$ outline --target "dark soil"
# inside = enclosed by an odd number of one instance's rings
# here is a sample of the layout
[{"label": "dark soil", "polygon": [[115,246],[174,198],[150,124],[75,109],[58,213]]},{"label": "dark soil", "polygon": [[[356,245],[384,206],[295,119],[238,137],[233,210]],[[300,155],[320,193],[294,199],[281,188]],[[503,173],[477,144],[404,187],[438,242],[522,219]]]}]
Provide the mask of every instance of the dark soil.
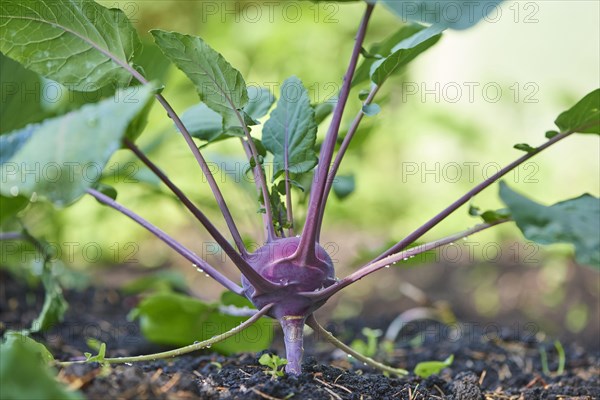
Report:
[{"label": "dark soil", "polygon": [[[422,324],[407,337],[400,338],[391,354],[378,357],[396,367],[412,370],[418,362],[444,359],[451,354],[455,356],[454,363],[439,374],[424,379],[411,375],[400,378],[387,377],[368,367],[350,362],[347,357],[311,335],[307,336],[304,372],[301,376],[271,379],[257,361],[260,354],[242,354],[230,357],[207,353],[197,353],[174,359],[104,368],[97,364],[74,365],[60,370],[59,379],[80,390],[90,399],[288,399],[552,399],[600,399],[600,355],[597,350],[587,351],[573,343],[565,343],[566,361],[564,374],[543,375],[539,347],[547,349],[549,371],[557,371],[558,357],[552,342],[539,342],[539,335],[524,329],[501,329],[490,332],[459,324],[453,329],[433,322]],[[91,288],[83,292],[69,291],[65,293],[70,306],[64,322],[36,338],[45,343],[58,359],[73,359],[88,351],[85,338],[94,337],[107,344],[108,356],[144,354],[164,349],[151,344],[141,337],[138,325],[127,320],[127,314],[137,301],[136,297],[128,297],[113,289]],[[30,289],[0,271],[0,330],[24,328],[36,317],[43,300],[41,292]],[[349,331],[360,332],[361,320],[353,319],[340,324],[326,326],[347,340]],[[269,350],[283,355],[281,347]],[[278,346],[281,341],[277,336],[273,346]]]}]

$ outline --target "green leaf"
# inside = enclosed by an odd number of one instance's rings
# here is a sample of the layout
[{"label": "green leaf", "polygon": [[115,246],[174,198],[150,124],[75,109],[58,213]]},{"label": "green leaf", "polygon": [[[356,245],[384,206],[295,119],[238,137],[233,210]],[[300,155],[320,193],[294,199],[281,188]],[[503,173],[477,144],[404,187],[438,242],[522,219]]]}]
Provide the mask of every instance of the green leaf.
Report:
[{"label": "green leaf", "polygon": [[353,87],[365,81],[369,80],[371,67],[373,63],[382,58],[388,57],[394,47],[406,39],[425,29],[425,27],[421,25],[413,23],[403,25],[403,26],[387,38],[380,42],[373,44],[369,51],[370,54],[376,54],[380,58],[372,58],[364,59],[356,71],[352,83]]},{"label": "green leaf", "polygon": [[130,62],[139,44],[139,38],[124,12],[118,9],[108,9],[92,1],[77,0],[73,1],[42,0],[36,1],[34,5],[18,0],[3,0],[0,5],[0,51],[28,68],[73,90],[84,91],[92,91],[109,84],[119,87],[125,86],[131,81],[131,74],[122,67]]},{"label": "green leaf", "polygon": [[472,205],[469,208],[469,215],[474,216],[481,217],[484,222],[488,223],[492,223],[512,217],[511,216],[509,209],[487,210],[483,212],[477,207]]},{"label": "green leaf", "polygon": [[27,206],[28,202],[28,199],[21,196],[12,197],[7,197],[0,195],[0,227],[5,225],[11,220],[17,216],[17,213]]},{"label": "green leaf", "polygon": [[[292,221],[288,221],[287,216],[287,210],[285,205],[280,194],[281,193],[280,189],[282,189],[285,193],[285,181],[281,181],[281,182],[276,185],[272,186],[269,194],[269,198],[275,229],[277,231],[291,226]],[[283,182],[282,188],[279,188]]]},{"label": "green leaf", "polygon": [[118,194],[116,189],[112,186],[102,183],[98,183],[95,188],[98,191],[105,195],[114,200],[116,200]]},{"label": "green leaf", "polygon": [[156,44],[150,41],[144,41],[139,51],[136,51],[133,57],[132,64],[139,70],[143,71],[142,75],[148,80],[162,82],[166,79],[171,63],[169,59],[165,56]]},{"label": "green leaf", "polygon": [[33,332],[42,332],[51,328],[56,324],[62,321],[64,315],[68,308],[68,304],[63,295],[62,289],[59,284],[57,278],[53,276],[51,268],[45,267],[42,279],[45,292],[44,304],[42,310],[37,318],[32,323],[30,331]]},{"label": "green leaf", "polygon": [[41,84],[40,77],[36,74],[26,69],[17,62],[7,57],[0,53],[0,85],[2,106],[0,108],[0,134],[2,134],[23,127],[28,124],[42,120],[47,114],[42,106],[39,91]]},{"label": "green leaf", "polygon": [[537,149],[533,147],[528,144],[524,143],[518,143],[520,144],[516,144],[512,147],[518,150],[524,151],[528,153],[535,152],[536,150]]},{"label": "green leaf", "polygon": [[[217,304],[208,304],[188,296],[172,293],[157,293],[144,299],[134,311],[133,315],[139,319],[142,332],[147,339],[156,343],[174,345],[189,345],[196,341],[203,341],[235,327],[248,318],[230,316],[220,312]],[[212,349],[227,354],[243,351],[260,351],[269,346],[272,338],[272,323],[266,319],[262,319],[244,331],[222,342],[213,345]]]},{"label": "green leaf", "polygon": [[287,359],[278,356],[273,354],[264,353],[258,360],[259,364],[271,369],[268,371],[263,371],[267,374],[272,375],[272,377],[277,377],[275,376],[281,377],[284,375],[284,371],[280,368],[288,364]]},{"label": "green leaf", "polygon": [[443,361],[433,361],[421,362],[416,365],[414,371],[415,375],[420,376],[418,377],[426,378],[432,375],[437,374],[443,369],[452,365],[454,359],[454,355],[450,355],[448,358]]},{"label": "green leaf", "polygon": [[166,271],[159,271],[151,275],[142,277],[134,280],[124,285],[121,289],[125,294],[139,294],[145,292],[170,292],[176,289],[178,290],[185,291],[188,289],[185,277],[180,273],[176,271],[164,270]]},{"label": "green leaf", "polygon": [[[237,136],[244,136],[243,132],[240,128],[239,122],[234,123],[232,129],[223,129],[223,117],[203,103],[200,103],[189,108],[182,114],[181,118],[184,124],[192,136],[210,143]],[[268,89],[250,86],[248,89],[249,100],[243,110],[251,119],[256,120],[264,117],[272,105],[275,99]]]},{"label": "green leaf", "polygon": [[570,243],[575,246],[575,257],[578,263],[591,265],[600,266],[600,221],[600,199],[587,194],[549,206],[541,205],[511,190],[504,182],[500,182],[500,197],[510,210],[513,218],[519,228],[527,239],[541,244]]},{"label": "green leaf", "polygon": [[[297,77],[290,77],[282,85],[280,98],[275,109],[271,114],[263,129],[263,143],[266,149],[274,155],[273,180],[285,171],[294,174],[301,174],[312,170],[317,163],[317,156],[315,152],[315,146],[317,126],[313,109],[310,105],[308,91]],[[288,164],[284,163],[286,152]]]},{"label": "green leaf", "polygon": [[47,364],[54,359],[48,350],[41,344],[18,332],[9,331],[4,334],[4,341],[0,346],[0,398],[15,400],[54,400],[58,399],[73,400],[84,399],[78,392],[70,391],[56,380],[56,371]]},{"label": "green leaf", "polygon": [[482,19],[497,12],[498,5],[503,0],[485,0],[473,2],[441,2],[438,0],[379,0],[404,21],[408,20],[422,22],[437,25],[444,28],[459,29],[464,29],[472,27]]},{"label": "green leaf", "polygon": [[333,111],[336,105],[337,100],[328,100],[318,104],[314,106],[315,116],[315,121],[317,125],[321,124]]},{"label": "green leaf", "polygon": [[562,132],[572,131],[582,133],[591,133],[600,134],[600,89],[596,89],[587,95],[570,109],[560,114],[555,121],[555,123]]},{"label": "green leaf", "polygon": [[116,91],[115,97],[93,104],[86,105],[76,111],[0,136],[0,172],[5,181],[0,189],[0,193],[7,197],[19,195],[29,197],[35,193],[39,198],[47,199],[57,206],[64,206],[74,201],[84,194],[87,188],[92,187],[101,176],[101,172],[113,153],[121,147],[121,141],[126,133],[132,134],[130,126],[146,108],[153,95],[152,85],[146,85]]},{"label": "green leaf", "polygon": [[224,57],[209,46],[201,38],[193,36],[159,30],[152,30],[151,33],[154,37],[157,44],[165,55],[181,70],[186,74],[196,87],[202,102],[222,116],[225,129],[240,125],[241,110],[248,101],[248,95],[245,83],[241,73],[231,66]]},{"label": "green leaf", "polygon": [[97,362],[102,364],[105,363],[106,344],[102,342],[99,347],[97,356],[92,356],[92,354],[90,353],[84,353],[86,357],[86,361],[91,362]]},{"label": "green leaf", "polygon": [[384,59],[378,60],[371,65],[370,74],[371,79],[376,85],[380,86],[392,75],[404,67],[422,53],[438,42],[441,37],[440,31],[434,28],[430,27],[419,31],[413,35],[401,41],[392,48],[391,54]]},{"label": "green leaf", "polygon": [[341,175],[336,176],[332,186],[335,196],[340,199],[344,199],[350,195],[355,191],[356,184],[354,175],[346,175],[348,176]]},{"label": "green leaf", "polygon": [[371,104],[367,104],[363,105],[362,110],[363,113],[367,116],[374,116],[378,114],[381,110],[381,108],[378,104],[372,103]]},{"label": "green leaf", "polygon": [[257,120],[267,115],[276,99],[275,98],[268,88],[253,86],[249,86],[247,89],[249,99],[248,102],[244,108],[244,112],[253,119]]}]

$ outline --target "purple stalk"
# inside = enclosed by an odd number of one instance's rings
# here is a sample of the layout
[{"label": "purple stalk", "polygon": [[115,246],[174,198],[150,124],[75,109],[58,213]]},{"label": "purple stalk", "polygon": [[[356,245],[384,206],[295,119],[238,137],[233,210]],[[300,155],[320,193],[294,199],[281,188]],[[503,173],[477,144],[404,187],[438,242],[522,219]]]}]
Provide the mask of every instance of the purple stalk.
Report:
[{"label": "purple stalk", "polygon": [[[289,167],[289,131],[287,125],[286,127],[284,139],[284,174],[286,194],[286,201],[287,219],[290,226],[288,230],[288,236],[290,237],[294,236],[294,228],[293,219],[292,202],[290,182]],[[287,108],[286,111],[287,114]],[[287,116],[286,119],[287,122]]]},{"label": "purple stalk", "polygon": [[176,251],[185,258],[199,268],[226,288],[242,296],[242,288],[216,270],[209,264],[175,240],[170,236],[137,214],[117,202],[111,198],[91,188],[86,192],[102,203],[118,211],[127,216],[145,228]]},{"label": "purple stalk", "polygon": [[317,241],[318,231],[320,224],[319,220],[324,202],[323,197],[328,176],[330,164],[332,160],[343,114],[350,92],[352,79],[355,71],[366,34],[368,23],[375,4],[368,3],[356,37],[355,43],[337,103],[332,116],[332,121],[330,125],[324,142],[320,152],[320,157],[311,188],[311,193],[305,225],[301,239],[301,243],[298,249],[302,258],[304,263],[309,264],[315,262],[315,245]]},{"label": "purple stalk", "polygon": [[[265,211],[262,216],[265,234],[268,242],[272,241],[276,237],[274,229],[273,219],[270,207],[270,202],[268,197],[263,203],[269,203],[269,210],[265,206]],[[253,170],[254,179],[257,190],[259,193],[263,193],[264,198],[264,193],[260,184],[260,173],[256,166]],[[252,151],[247,141],[241,139],[241,142],[247,157],[249,161],[253,158]]]},{"label": "purple stalk", "polygon": [[[259,194],[261,191],[264,199],[264,205],[268,219],[270,223],[267,227],[267,234],[270,239],[274,238],[274,230],[272,220],[272,216],[269,198],[269,194],[265,176],[261,163],[259,161],[259,157],[257,149],[242,114],[231,97],[229,92],[225,89],[220,87],[220,85],[211,78],[212,81],[219,90],[234,112],[244,132],[246,139],[246,143],[250,152],[248,156],[249,161],[254,160],[255,164],[255,177],[258,177],[257,185],[259,188]],[[208,71],[204,69],[199,65],[198,67],[208,76],[210,77],[213,71]]]},{"label": "purple stalk", "polygon": [[17,240],[23,240],[27,237],[20,232],[0,232],[0,241]]},{"label": "purple stalk", "polygon": [[572,130],[557,135],[532,151],[527,153],[521,157],[509,164],[462,196],[423,225],[414,231],[392,247],[377,257],[372,261],[377,261],[391,254],[397,253],[418,239],[443,220],[467,202],[474,196],[482,191],[486,188],[494,183],[503,176],[527,160],[575,132]]},{"label": "purple stalk", "polygon": [[[322,224],[327,201],[335,178],[343,158],[365,114],[361,109],[357,114],[352,123],[343,141],[331,167],[326,184],[325,190],[323,196],[323,203],[320,209],[319,217],[318,221],[319,225],[317,229],[317,242],[320,238],[320,233]],[[380,87],[374,84],[369,94],[363,104],[365,106],[371,104]]]},{"label": "purple stalk", "polygon": [[302,372],[301,364],[304,350],[303,345],[303,329],[305,324],[306,316],[284,316],[279,320],[283,330],[286,353],[286,358],[288,362],[284,370],[289,374],[298,375]]},{"label": "purple stalk", "polygon": [[372,273],[425,252],[452,243],[469,236],[502,223],[510,221],[509,219],[505,219],[490,223],[481,224],[459,233],[431,242],[397,253],[389,255],[384,258],[371,262],[360,268],[355,272],[340,280],[331,286],[320,291],[314,292],[304,292],[299,294],[317,300],[323,300],[328,298],[350,284],[354,283]]},{"label": "purple stalk", "polygon": [[237,244],[238,247],[242,246],[240,250],[242,255],[238,254],[231,245],[211,222],[167,176],[130,140],[125,139],[124,144],[167,186],[202,224],[235,264],[242,274],[244,274],[253,285],[257,284],[264,289],[270,287],[275,287],[259,275],[255,271],[244,258],[248,256],[248,254],[242,243]]},{"label": "purple stalk", "polygon": [[263,203],[268,223],[266,227],[267,235],[269,242],[275,238],[275,234],[273,220],[273,216],[270,201],[268,188],[266,183],[266,179],[262,165],[259,160],[257,149],[248,129],[240,113],[237,112],[238,117],[246,136],[247,140],[246,139],[247,146],[250,152],[249,159],[250,162],[250,155],[254,160],[255,165],[254,170],[255,177],[258,177],[258,185],[263,197]]}]

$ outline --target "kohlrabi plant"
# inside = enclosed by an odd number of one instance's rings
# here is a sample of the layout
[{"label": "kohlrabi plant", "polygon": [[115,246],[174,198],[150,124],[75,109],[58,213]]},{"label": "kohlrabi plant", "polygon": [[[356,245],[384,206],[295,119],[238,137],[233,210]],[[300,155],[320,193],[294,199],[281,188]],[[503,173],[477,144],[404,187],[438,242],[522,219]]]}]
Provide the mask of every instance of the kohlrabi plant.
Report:
[{"label": "kohlrabi plant", "polygon": [[[584,264],[598,264],[598,199],[587,195],[547,207],[534,202],[501,184],[500,195],[508,209],[484,212],[472,207],[471,213],[483,217],[483,223],[459,233],[426,244],[414,245],[424,234],[520,164],[574,133],[600,134],[600,90],[595,90],[557,118],[555,130],[546,133],[547,140],[539,146],[516,145],[526,153],[454,201],[404,238],[348,276],[337,279],[331,257],[320,242],[325,210],[338,170],[364,116],[377,114],[376,96],[389,77],[402,72],[409,63],[440,40],[443,30],[470,28],[496,6],[500,1],[456,2],[463,16],[449,20],[429,1],[367,0],[337,97],[325,103],[313,105],[299,77],[291,77],[284,81],[273,110],[274,97],[267,89],[247,87],[241,74],[201,37],[161,30],[150,31],[158,48],[194,85],[202,102],[180,115],[162,94],[162,85],[145,74],[152,64],[140,65],[137,60],[142,48],[139,37],[124,12],[86,0],[3,0],[0,6],[0,51],[4,54],[2,75],[16,62],[45,79],[60,83],[75,93],[103,93],[106,98],[97,102],[73,101],[50,116],[35,104],[3,103],[1,147],[2,218],[21,216],[30,202],[43,201],[65,208],[86,194],[138,223],[229,291],[246,298],[256,307],[247,321],[229,331],[178,350],[149,356],[118,358],[104,358],[102,362],[128,362],[175,355],[210,346],[245,329],[264,315],[277,320],[283,330],[287,362],[285,369],[288,374],[301,374],[304,326],[308,325],[323,337],[360,360],[397,375],[405,372],[376,362],[338,341],[317,322],[313,313],[339,291],[376,272],[411,257],[509,221],[514,221],[528,239],[541,243],[569,242],[575,245],[577,261]],[[231,280],[196,253],[116,200],[116,192],[98,179],[85,179],[85,165],[104,166],[118,149],[128,149],[162,181],[214,239],[241,273],[241,284]],[[205,177],[225,221],[228,232],[221,232],[198,206],[135,143],[143,130],[150,107],[156,99],[178,130]],[[238,140],[249,161],[249,172],[254,177],[265,239],[264,244],[254,252],[249,251],[203,153],[204,146],[222,140]],[[387,7],[404,21],[387,40],[367,49],[365,44],[371,15],[376,7]],[[304,221],[294,220],[292,195],[302,189],[309,196]],[[348,127],[343,126],[343,117],[348,101],[363,105]],[[58,173],[41,177],[28,173],[39,165],[52,166]],[[317,127],[328,115],[331,119],[322,143],[317,144]],[[3,230],[2,239],[24,239],[21,230]],[[271,112],[259,136],[254,131],[258,120]],[[27,120],[14,120],[20,107],[28,109]],[[267,173],[266,160],[272,160],[272,175]],[[368,82],[368,91],[357,89]]]}]

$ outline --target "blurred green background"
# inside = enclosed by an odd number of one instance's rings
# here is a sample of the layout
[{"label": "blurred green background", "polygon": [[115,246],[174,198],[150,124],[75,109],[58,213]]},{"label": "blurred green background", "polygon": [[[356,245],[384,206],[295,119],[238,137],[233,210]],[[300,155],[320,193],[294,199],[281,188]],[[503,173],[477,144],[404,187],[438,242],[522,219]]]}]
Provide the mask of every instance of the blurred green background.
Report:
[{"label": "blurred green background", "polygon": [[[356,192],[343,201],[332,197],[328,204],[322,241],[334,258],[341,277],[389,243],[398,241],[481,180],[523,153],[511,147],[516,143],[541,144],[557,115],[600,84],[600,3],[587,1],[504,2],[499,12],[470,30],[447,32],[438,44],[415,61],[405,74],[386,83],[378,98],[383,110],[378,116],[365,118],[365,126],[341,168],[341,173],[356,175]],[[361,281],[352,292],[341,295],[338,317],[364,311],[363,299],[377,287],[375,298],[387,299],[394,305],[387,311],[396,313],[410,306],[399,286],[402,281],[413,282],[434,299],[456,299],[457,308],[466,302],[465,319],[475,313],[492,320],[517,309],[524,314],[523,318],[543,322],[546,315],[552,321],[543,326],[551,332],[598,333],[598,273],[576,268],[571,261],[572,247],[560,245],[534,250],[514,244],[523,239],[515,226],[507,224],[469,239],[475,243],[473,257],[465,250],[459,258],[443,253],[422,269],[386,271]],[[353,39],[364,4],[315,4],[310,2],[210,1],[104,1],[104,5],[121,7],[135,24],[143,40],[150,41],[149,29],[158,28],[201,36],[243,74],[248,84],[273,87],[291,75],[296,75],[308,86],[313,103],[324,102],[338,90],[353,43]],[[65,250],[62,258],[75,268],[111,268],[97,275],[104,283],[118,285],[129,278],[131,269],[170,265],[188,276],[190,286],[203,298],[215,298],[221,288],[193,270],[181,257],[123,216],[86,197],[70,208],[56,212],[49,219],[42,204],[34,207],[27,223],[33,231]],[[573,136],[506,176],[508,184],[547,205],[585,193],[600,195],[598,138],[593,135]],[[198,223],[169,196],[152,185],[127,184],[117,177],[118,200],[144,216],[236,279],[238,275],[222,254],[214,254],[214,245]],[[218,227],[226,229],[208,186],[188,149],[159,105],[154,106],[148,126],[139,141],[152,157],[209,215]],[[245,238],[258,244],[263,240],[253,185],[236,183],[234,178],[220,171],[217,180]],[[170,67],[164,80],[164,95],[179,113],[198,102],[198,95],[180,71]],[[206,148],[205,157],[216,165],[242,171],[246,163],[238,141],[230,140]],[[377,7],[367,37],[367,47],[394,32],[401,23],[383,7]],[[464,207],[426,236],[431,240],[477,224]],[[127,165],[135,180],[147,180],[146,170],[131,167],[132,156],[121,150],[109,164],[108,172]],[[496,184],[474,199],[474,203],[484,209],[501,207]],[[65,243],[98,243],[102,253],[66,252]],[[351,95],[344,125],[348,124],[360,106],[357,89]],[[458,281],[433,282],[432,277],[449,275],[461,270]],[[499,244],[488,252],[481,251],[488,241]],[[512,269],[508,279],[503,269],[507,264],[523,269]],[[295,215],[301,221],[304,209],[296,204]],[[326,128],[326,122],[318,129],[321,138]]]}]

